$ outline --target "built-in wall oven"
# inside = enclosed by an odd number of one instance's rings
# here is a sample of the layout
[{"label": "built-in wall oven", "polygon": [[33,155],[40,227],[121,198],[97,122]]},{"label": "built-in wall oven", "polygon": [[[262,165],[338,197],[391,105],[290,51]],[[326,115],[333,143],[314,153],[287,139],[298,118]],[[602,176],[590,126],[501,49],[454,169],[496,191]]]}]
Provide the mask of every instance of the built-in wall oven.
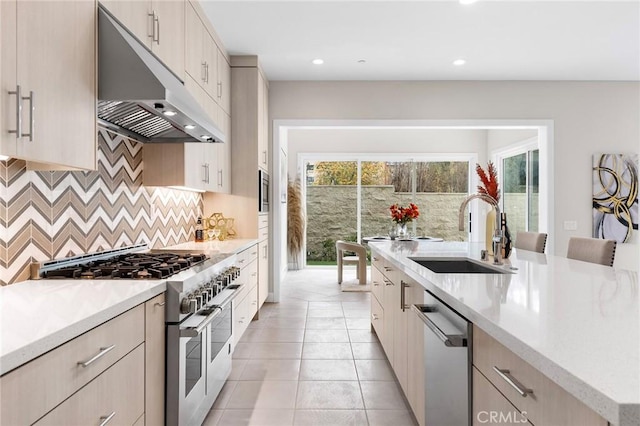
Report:
[{"label": "built-in wall oven", "polygon": [[471,412],[472,324],[428,291],[424,291],[423,303],[413,305],[412,310],[424,322],[425,412],[425,425],[460,426],[471,425]]},{"label": "built-in wall oven", "polygon": [[166,404],[166,425],[200,425],[204,420],[231,371],[231,356],[233,333],[233,301],[242,286],[234,282],[239,275],[240,269],[234,266],[235,256],[217,264],[202,268],[187,279],[179,282],[171,281],[167,282],[167,332],[166,367],[167,371]]},{"label": "built-in wall oven", "polygon": [[259,205],[259,212],[261,213],[269,211],[269,176],[267,172],[261,169],[260,168],[258,172],[259,176],[259,195],[258,199]]}]

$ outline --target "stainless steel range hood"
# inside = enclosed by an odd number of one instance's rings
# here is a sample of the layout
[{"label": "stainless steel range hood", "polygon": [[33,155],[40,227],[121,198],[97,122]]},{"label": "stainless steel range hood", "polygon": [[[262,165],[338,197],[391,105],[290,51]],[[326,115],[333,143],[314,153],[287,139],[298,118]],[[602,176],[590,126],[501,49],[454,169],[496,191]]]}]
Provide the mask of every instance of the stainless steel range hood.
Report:
[{"label": "stainless steel range hood", "polygon": [[99,7],[99,26],[98,117],[99,123],[107,128],[135,139],[141,142],[225,142],[225,136],[217,127],[177,77],[115,19],[107,11]]}]

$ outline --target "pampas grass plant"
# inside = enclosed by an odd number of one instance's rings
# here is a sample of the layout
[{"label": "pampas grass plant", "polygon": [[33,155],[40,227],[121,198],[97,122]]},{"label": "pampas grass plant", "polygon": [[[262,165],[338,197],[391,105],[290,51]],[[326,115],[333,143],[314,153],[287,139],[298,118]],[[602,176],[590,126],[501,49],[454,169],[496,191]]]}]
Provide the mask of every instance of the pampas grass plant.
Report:
[{"label": "pampas grass plant", "polygon": [[299,178],[295,180],[288,179],[287,202],[287,216],[288,230],[287,234],[288,248],[289,253],[298,270],[299,269],[301,252],[303,248],[304,236],[304,231],[305,221],[302,202],[301,186]]}]

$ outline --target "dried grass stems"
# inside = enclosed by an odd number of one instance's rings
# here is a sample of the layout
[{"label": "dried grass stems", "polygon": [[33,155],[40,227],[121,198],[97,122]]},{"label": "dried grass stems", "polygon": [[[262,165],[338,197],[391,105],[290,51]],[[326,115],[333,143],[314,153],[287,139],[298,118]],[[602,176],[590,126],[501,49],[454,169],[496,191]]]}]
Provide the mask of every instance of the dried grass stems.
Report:
[{"label": "dried grass stems", "polygon": [[288,180],[287,203],[287,216],[288,230],[287,234],[288,250],[290,255],[297,266],[299,265],[300,256],[303,248],[305,219],[304,216],[302,201],[301,186],[299,178],[295,180],[290,179]]}]

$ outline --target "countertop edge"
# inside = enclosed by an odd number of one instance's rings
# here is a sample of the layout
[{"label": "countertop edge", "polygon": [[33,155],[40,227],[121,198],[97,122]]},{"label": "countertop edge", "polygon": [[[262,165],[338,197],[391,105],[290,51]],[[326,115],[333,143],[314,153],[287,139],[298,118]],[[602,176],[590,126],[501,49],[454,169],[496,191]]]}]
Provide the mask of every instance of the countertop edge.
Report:
[{"label": "countertop edge", "polygon": [[639,426],[640,410],[640,404],[632,404],[616,402],[587,383],[573,375],[510,333],[506,330],[486,319],[458,299],[431,283],[424,277],[420,276],[393,257],[388,256],[371,244],[371,250],[376,252],[381,256],[443,301],[532,366],[542,373],[553,382],[600,415],[606,420],[618,426]]},{"label": "countertop edge", "polygon": [[57,332],[48,335],[38,340],[0,357],[0,376],[4,375],[15,369],[20,367],[63,344],[100,325],[133,308],[162,293],[166,290],[166,281],[161,281],[155,286],[145,290],[129,298],[124,300],[64,328]]}]

